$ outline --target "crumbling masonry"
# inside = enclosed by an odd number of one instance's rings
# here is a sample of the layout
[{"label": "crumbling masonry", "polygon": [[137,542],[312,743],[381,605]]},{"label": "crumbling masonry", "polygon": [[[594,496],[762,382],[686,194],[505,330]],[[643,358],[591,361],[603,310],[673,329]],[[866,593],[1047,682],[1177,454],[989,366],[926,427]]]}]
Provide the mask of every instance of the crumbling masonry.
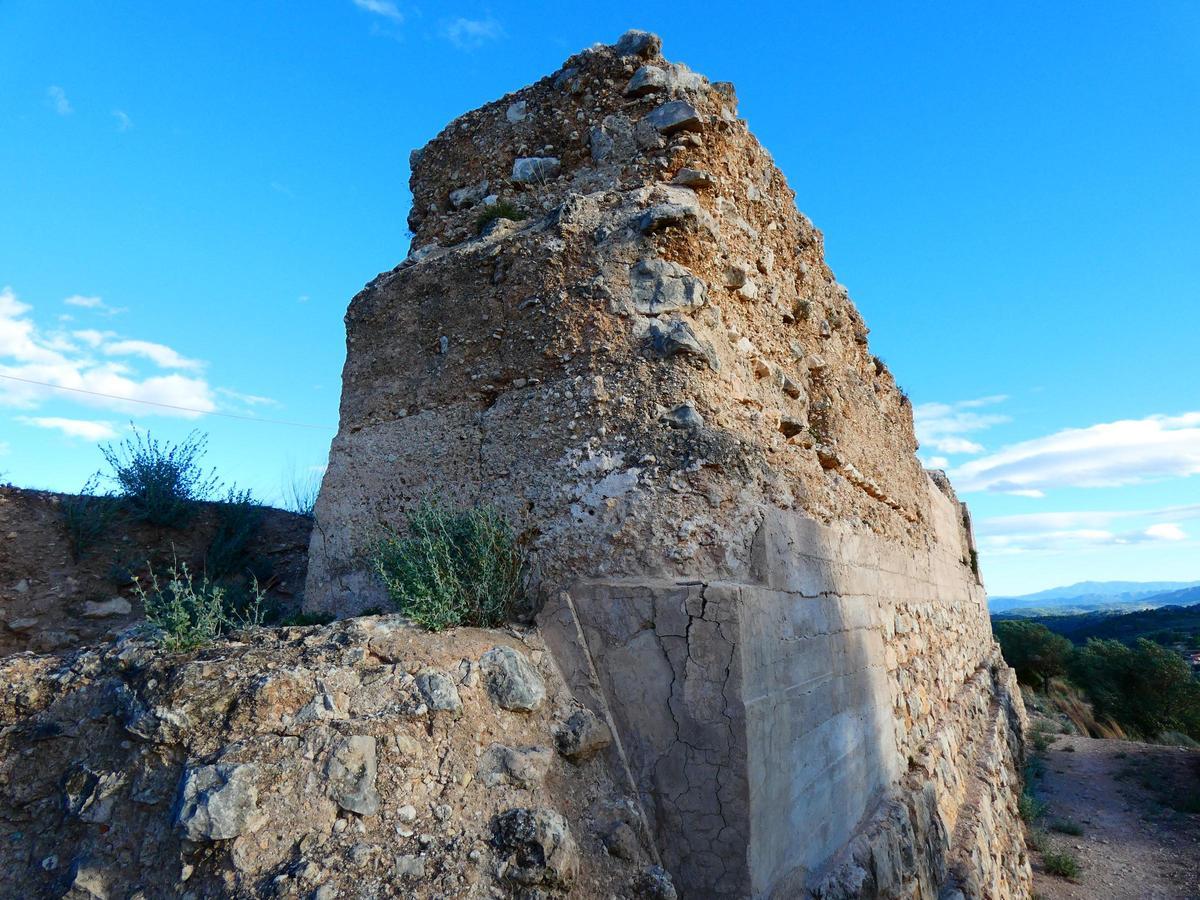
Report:
[{"label": "crumbling masonry", "polygon": [[616,726],[610,761],[636,786],[649,839],[686,897],[1024,897],[1030,878],[1017,813],[1023,706],[991,635],[966,515],[945,477],[920,468],[909,405],[883,362],[869,353],[864,321],[823,259],[822,236],[796,208],[792,189],[736,113],[735,91],[663,59],[658,37],[633,31],[615,45],[590,47],[546,79],[456,119],[412,158],[413,250],[405,263],[373,280],[350,304],[340,426],[318,502],[306,599],[308,606],[346,614],[382,603],[367,557],[382,527],[401,524],[406,508],[433,491],[462,504],[496,503],[516,522],[528,544],[543,636],[577,697]]}]

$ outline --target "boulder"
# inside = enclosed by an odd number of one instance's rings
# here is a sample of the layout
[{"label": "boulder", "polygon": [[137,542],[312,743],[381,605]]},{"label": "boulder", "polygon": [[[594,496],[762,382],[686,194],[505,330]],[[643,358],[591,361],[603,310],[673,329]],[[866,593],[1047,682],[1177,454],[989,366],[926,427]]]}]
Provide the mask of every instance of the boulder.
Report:
[{"label": "boulder", "polygon": [[531,711],[539,708],[547,696],[543,680],[523,654],[507,646],[497,646],[485,653],[480,660],[480,666],[489,694],[495,703],[505,709],[520,711]]},{"label": "boulder", "polygon": [[579,864],[578,850],[565,820],[555,811],[544,808],[515,808],[502,814],[493,822],[493,842],[499,855],[507,865],[504,877],[521,885],[568,889],[575,879]]},{"label": "boulder", "polygon": [[187,839],[194,841],[227,840],[260,827],[266,819],[259,813],[257,780],[259,773],[259,766],[252,764],[217,763],[188,768],[184,773],[175,814],[175,822]]}]

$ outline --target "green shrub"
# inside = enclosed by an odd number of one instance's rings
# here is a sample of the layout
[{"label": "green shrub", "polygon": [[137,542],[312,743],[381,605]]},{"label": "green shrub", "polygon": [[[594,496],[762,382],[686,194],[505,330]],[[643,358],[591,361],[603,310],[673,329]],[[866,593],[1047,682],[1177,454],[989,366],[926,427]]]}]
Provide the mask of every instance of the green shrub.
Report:
[{"label": "green shrub", "polygon": [[200,462],[205,452],[207,438],[197,432],[192,432],[179,444],[158,441],[149,434],[134,429],[133,437],[116,444],[102,445],[101,451],[111,470],[110,478],[115,482],[124,506],[134,518],[154,525],[176,527],[185,524],[195,510],[197,502],[208,498],[217,490],[219,483],[214,473],[203,469]]},{"label": "green shrub", "polygon": [[172,651],[187,651],[210,643],[227,631],[261,627],[265,615],[264,596],[255,581],[248,602],[236,606],[230,603],[226,590],[203,576],[197,582],[185,563],[173,562],[165,574],[167,579],[161,582],[151,566],[148,577],[149,591],[140,581],[135,584],[134,591],[142,602],[148,623],[159,630],[158,641],[166,649]]},{"label": "green shrub", "polygon": [[1048,810],[1048,804],[1039,800],[1026,790],[1021,796],[1019,800],[1019,813],[1023,821],[1031,825],[1042,818]]},{"label": "green shrub", "polygon": [[1030,738],[1034,753],[1040,755],[1044,755],[1049,749],[1051,744],[1056,736],[1048,729],[1051,727],[1048,722],[1039,719],[1035,721],[1030,731]]},{"label": "green shrub", "polygon": [[508,219],[514,221],[521,221],[527,218],[527,214],[514,204],[508,201],[498,201],[498,202],[485,206],[476,219],[477,233],[482,233],[491,222],[500,219]]},{"label": "green shrub", "polygon": [[1075,881],[1081,873],[1081,867],[1075,856],[1067,852],[1045,852],[1042,858],[1047,873]]},{"label": "green shrub", "polygon": [[1084,827],[1079,823],[1070,819],[1062,819],[1051,822],[1049,826],[1051,830],[1060,833],[1075,836],[1080,836],[1084,834]]},{"label": "green shrub", "polygon": [[408,534],[404,537],[392,531],[379,542],[373,563],[397,609],[431,632],[458,626],[497,627],[511,620],[524,600],[523,557],[510,524],[498,511],[488,505],[465,510],[449,510],[436,501],[424,500],[407,515]]},{"label": "green shrub", "polygon": [[117,512],[117,505],[111,495],[97,493],[99,477],[94,475],[84,485],[79,495],[64,497],[59,506],[67,536],[72,559],[78,563],[95,544],[105,536]]},{"label": "green shrub", "polygon": [[257,533],[262,519],[262,507],[249,490],[237,491],[230,488],[225,498],[216,507],[217,526],[205,554],[205,575],[215,580],[225,579],[230,576],[250,569],[249,545]]}]

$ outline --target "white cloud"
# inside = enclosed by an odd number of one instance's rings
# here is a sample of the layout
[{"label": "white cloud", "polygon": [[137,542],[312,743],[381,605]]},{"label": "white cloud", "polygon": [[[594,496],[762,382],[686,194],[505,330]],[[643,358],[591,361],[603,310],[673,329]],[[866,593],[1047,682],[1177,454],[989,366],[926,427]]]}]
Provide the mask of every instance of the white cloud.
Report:
[{"label": "white cloud", "polygon": [[110,316],[114,316],[127,311],[124,307],[113,307],[104,302],[100,296],[88,296],[75,294],[64,299],[64,304],[75,307],[94,310]]},{"label": "white cloud", "polygon": [[1173,523],[1162,523],[1148,527],[1143,533],[1147,538],[1160,540],[1173,541],[1179,541],[1186,540],[1188,536],[1186,532],[1177,524]]},{"label": "white cloud", "polygon": [[[113,341],[114,333],[89,330],[74,331],[70,337],[88,346],[82,348],[60,333],[42,333],[31,317],[32,308],[7,287],[0,290],[0,376],[0,406],[34,410],[49,399],[68,399],[88,406],[129,413],[152,413],[190,418],[217,410],[213,391],[205,379],[173,373],[142,376],[127,362],[97,357],[96,352],[108,357],[107,347],[117,346],[116,355],[132,354],[131,358],[146,358],[167,368],[179,368],[179,364],[200,365],[162,344],[145,341]],[[130,401],[140,401],[187,409],[154,408]]]},{"label": "white cloud", "polygon": [[115,337],[117,333],[110,331],[101,331],[93,329],[84,329],[71,332],[74,337],[86,343],[92,347],[98,347],[105,340],[111,337]]},{"label": "white cloud", "polygon": [[913,409],[914,423],[920,444],[945,454],[973,454],[983,452],[983,445],[962,436],[970,433],[982,431],[995,425],[1009,421],[1009,417],[1004,415],[972,412],[974,409],[999,403],[1008,398],[1002,394],[949,404],[936,402],[919,404]]},{"label": "white cloud", "polygon": [[112,115],[117,119],[117,131],[122,132],[129,131],[133,126],[132,120],[128,114],[122,110],[118,109],[114,109]]},{"label": "white cloud", "polygon": [[186,369],[198,369],[204,367],[201,362],[183,356],[168,346],[159,343],[137,340],[121,340],[103,344],[102,351],[108,356],[139,356],[150,360],[161,368]]},{"label": "white cloud", "polygon": [[65,93],[62,87],[55,85],[51,85],[47,90],[47,94],[56,113],[62,116],[66,116],[72,114],[74,110]]},{"label": "white cloud", "polygon": [[453,44],[460,49],[468,50],[477,48],[488,41],[498,39],[504,35],[503,27],[493,18],[481,19],[470,19],[462,17],[458,17],[446,25],[443,32],[444,36]]},{"label": "white cloud", "polygon": [[924,467],[931,469],[946,469],[949,465],[949,460],[943,456],[934,456],[926,458],[923,462]]},{"label": "white cloud", "polygon": [[370,13],[389,19],[397,23],[402,23],[405,18],[392,0],[352,0],[355,6]]},{"label": "white cloud", "polygon": [[239,392],[231,389],[223,388],[218,388],[217,393],[222,396],[230,399],[247,406],[277,406],[279,402],[272,398]]},{"label": "white cloud", "polygon": [[993,454],[961,464],[951,475],[959,491],[1011,492],[1071,487],[1112,487],[1162,479],[1200,474],[1200,412],[1189,412],[1176,416],[1155,415],[1139,420],[1124,420],[1075,429],[1066,429],[1044,437],[1015,444]]},{"label": "white cloud", "polygon": [[25,424],[41,428],[57,430],[67,436],[92,441],[99,441],[116,437],[117,433],[110,422],[57,417],[29,417],[21,416],[16,419]]}]

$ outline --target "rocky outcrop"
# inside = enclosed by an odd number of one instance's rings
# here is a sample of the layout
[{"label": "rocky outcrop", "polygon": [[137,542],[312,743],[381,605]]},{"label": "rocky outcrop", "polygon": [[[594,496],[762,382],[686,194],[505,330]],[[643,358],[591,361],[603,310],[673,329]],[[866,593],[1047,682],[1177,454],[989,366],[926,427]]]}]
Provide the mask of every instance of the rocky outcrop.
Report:
[{"label": "rocky outcrop", "polygon": [[[635,896],[641,882],[656,883],[655,854],[628,783],[602,756],[556,751],[557,735],[593,733],[578,727],[580,712],[535,630],[506,633],[463,630],[437,637],[416,632],[396,616],[348,620],[326,627],[258,631],[190,655],[170,655],[128,634],[112,644],[59,656],[15,655],[0,662],[0,879],[5,897],[135,898],[184,897],[402,898],[579,897]],[[487,660],[498,656],[540,687],[541,702],[531,709],[502,706],[481,676]],[[618,829],[626,837],[623,856],[609,853],[606,841]]]},{"label": "rocky outcrop", "polygon": [[885,365],[868,351],[868,328],[823,259],[821,233],[795,208],[794,193],[737,114],[735,90],[663,59],[656,36],[631,32],[614,45],[590,48],[538,83],[462,116],[413,156],[413,249],[406,261],[373,281],[350,303],[340,425],[319,499],[306,593],[308,607],[348,614],[383,601],[368,561],[380,529],[432,492],[458,503],[498,503],[523,532],[544,638],[582,703],[615,729],[605,757],[628,772],[658,852],[682,894],[689,897],[898,896],[1024,896],[1030,878],[1016,813],[1021,703],[992,640],[967,517],[944,477],[931,477],[918,463],[910,406]]}]

